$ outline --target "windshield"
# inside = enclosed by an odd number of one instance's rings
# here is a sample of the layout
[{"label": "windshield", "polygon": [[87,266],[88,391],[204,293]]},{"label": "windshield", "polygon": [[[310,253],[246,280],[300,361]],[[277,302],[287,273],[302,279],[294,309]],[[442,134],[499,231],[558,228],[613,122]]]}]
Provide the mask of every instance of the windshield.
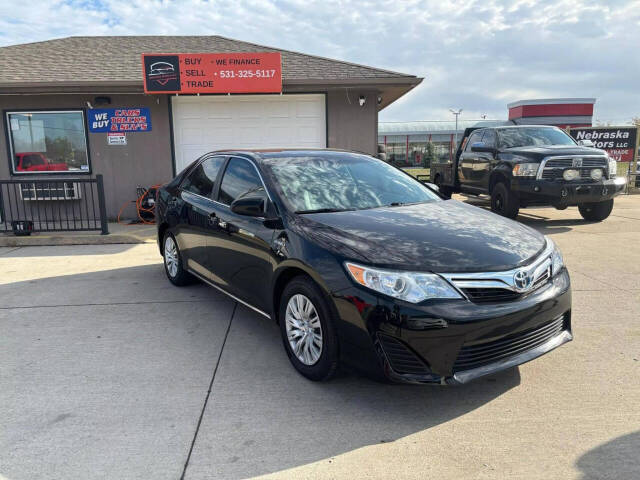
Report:
[{"label": "windshield", "polygon": [[437,195],[419,182],[386,163],[364,155],[340,153],[332,153],[323,156],[283,157],[270,159],[265,163],[273,174],[286,200],[292,209],[298,213],[310,213],[320,211],[338,211],[367,209],[385,206],[394,206],[435,201],[440,199]]},{"label": "windshield", "polygon": [[499,148],[508,148],[528,146],[563,145],[575,145],[574,140],[560,129],[554,128],[546,128],[528,127],[526,128],[507,128],[497,130],[499,138]]}]

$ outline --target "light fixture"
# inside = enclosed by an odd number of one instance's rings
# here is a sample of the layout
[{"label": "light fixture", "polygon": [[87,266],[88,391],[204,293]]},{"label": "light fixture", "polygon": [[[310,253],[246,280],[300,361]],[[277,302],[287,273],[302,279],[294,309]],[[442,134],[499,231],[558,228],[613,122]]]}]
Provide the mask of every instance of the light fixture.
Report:
[{"label": "light fixture", "polygon": [[97,105],[107,105],[111,103],[111,98],[107,96],[96,96],[94,99],[94,104]]},{"label": "light fixture", "polygon": [[362,108],[365,104],[366,102],[366,97],[364,95],[360,95],[359,98],[359,104]]},{"label": "light fixture", "polygon": [[377,96],[377,102],[379,106],[381,104],[383,99],[382,100],[382,96]]}]

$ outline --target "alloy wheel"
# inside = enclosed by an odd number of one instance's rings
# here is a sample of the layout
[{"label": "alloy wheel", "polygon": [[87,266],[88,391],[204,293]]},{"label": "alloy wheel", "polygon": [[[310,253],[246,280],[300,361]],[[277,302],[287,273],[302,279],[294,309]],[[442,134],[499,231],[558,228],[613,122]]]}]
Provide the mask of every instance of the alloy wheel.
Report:
[{"label": "alloy wheel", "polygon": [[306,365],[313,365],[318,362],[322,353],[323,341],[322,330],[319,317],[316,309],[312,302],[305,296],[301,294],[295,294],[289,300],[287,305],[285,318],[287,338],[292,351],[298,360]]},{"label": "alloy wheel", "polygon": [[168,272],[171,277],[176,277],[178,270],[178,254],[177,247],[174,240],[172,236],[168,236],[165,240],[164,251],[164,259],[166,267]]}]

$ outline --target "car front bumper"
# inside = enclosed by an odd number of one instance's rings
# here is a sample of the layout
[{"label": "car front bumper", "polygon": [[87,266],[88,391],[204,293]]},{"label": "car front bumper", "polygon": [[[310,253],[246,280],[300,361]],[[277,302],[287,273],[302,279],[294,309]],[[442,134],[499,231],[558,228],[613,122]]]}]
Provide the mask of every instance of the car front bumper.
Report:
[{"label": "car front bumper", "polygon": [[569,182],[561,180],[548,180],[522,177],[512,179],[511,189],[518,193],[521,202],[528,204],[540,204],[558,206],[573,206],[585,203],[592,203],[606,201],[616,196],[622,192],[627,181],[622,177],[594,182],[584,182],[579,181]]},{"label": "car front bumper", "polygon": [[423,302],[420,306],[390,299],[358,287],[349,288],[334,294],[333,298],[340,319],[339,332],[342,343],[343,360],[361,370],[382,372],[386,378],[396,382],[410,383],[461,384],[532,360],[572,340],[571,323],[571,298],[570,281],[568,272],[564,269],[548,283],[530,294],[509,302],[477,304],[467,300]]}]

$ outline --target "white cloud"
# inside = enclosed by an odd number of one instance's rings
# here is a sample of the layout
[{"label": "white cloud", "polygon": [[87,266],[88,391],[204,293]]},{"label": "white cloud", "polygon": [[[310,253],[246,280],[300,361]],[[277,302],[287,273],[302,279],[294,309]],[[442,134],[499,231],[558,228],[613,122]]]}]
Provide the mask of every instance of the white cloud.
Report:
[{"label": "white cloud", "polygon": [[0,3],[0,46],[73,35],[130,35],[153,34],[182,35],[217,34],[262,44],[351,61],[426,77],[423,83],[407,96],[381,113],[382,120],[411,120],[447,118],[449,107],[464,108],[465,118],[485,114],[493,118],[505,118],[507,102],[530,97],[597,97],[596,112],[600,119],[621,121],[640,114],[640,105],[637,86],[640,73],[637,50],[640,43],[640,1],[620,0],[608,3],[595,0],[437,0],[431,1],[363,0],[245,0],[186,0],[180,1],[132,0],[41,0]]}]

